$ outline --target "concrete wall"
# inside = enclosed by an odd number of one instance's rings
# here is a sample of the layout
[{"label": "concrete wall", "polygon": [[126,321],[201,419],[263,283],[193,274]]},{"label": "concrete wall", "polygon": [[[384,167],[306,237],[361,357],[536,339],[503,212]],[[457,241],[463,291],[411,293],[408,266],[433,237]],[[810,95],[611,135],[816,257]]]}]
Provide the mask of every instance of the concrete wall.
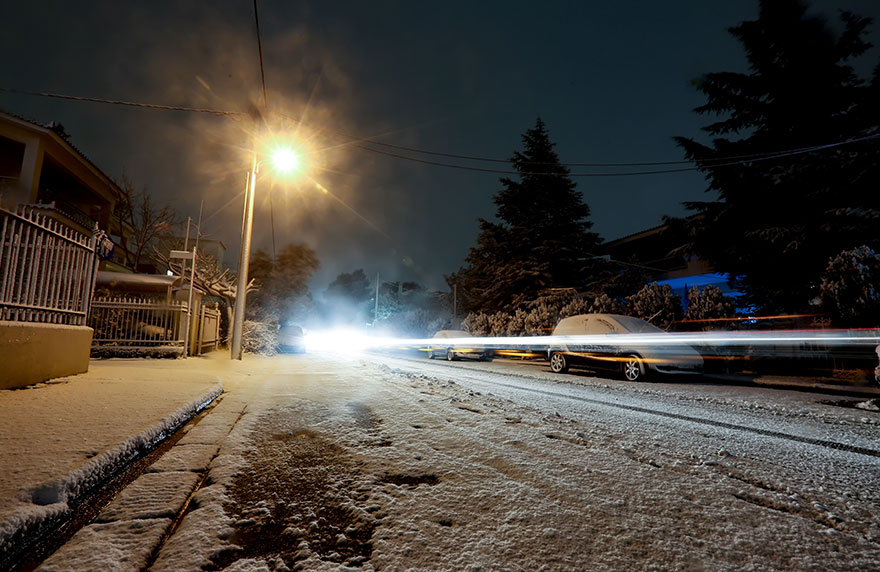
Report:
[{"label": "concrete wall", "polygon": [[0,389],[21,387],[54,378],[83,373],[88,370],[90,349],[93,330],[89,327],[4,321],[0,321]]}]

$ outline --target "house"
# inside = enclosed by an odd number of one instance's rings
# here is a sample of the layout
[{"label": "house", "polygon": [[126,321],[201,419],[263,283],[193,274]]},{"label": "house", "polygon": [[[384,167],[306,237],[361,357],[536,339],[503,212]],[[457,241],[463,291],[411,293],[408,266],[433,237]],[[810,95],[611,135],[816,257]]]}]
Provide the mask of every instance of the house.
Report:
[{"label": "house", "polygon": [[116,204],[124,195],[122,189],[69,142],[63,129],[58,124],[40,125],[0,110],[0,207],[13,211],[18,204],[33,204],[46,205],[52,216],[82,232],[91,232],[94,223],[110,235],[114,229],[113,212]]},{"label": "house", "polygon": [[124,235],[115,225],[113,212],[124,191],[70,143],[60,125],[43,125],[0,111],[0,280],[0,362],[4,366],[0,372],[0,388],[17,387],[53,378],[87,371],[92,331],[86,324],[91,302],[99,251],[109,258],[111,249],[100,233]]},{"label": "house", "polygon": [[607,242],[602,245],[602,252],[610,261],[619,263],[623,266],[633,264],[645,270],[649,281],[656,282],[661,285],[668,284],[676,294],[680,295],[686,305],[687,291],[695,286],[701,289],[708,285],[717,286],[727,296],[737,296],[741,294],[728,286],[729,275],[711,267],[706,261],[697,257],[671,254],[680,244],[666,232],[668,225],[663,224]]}]

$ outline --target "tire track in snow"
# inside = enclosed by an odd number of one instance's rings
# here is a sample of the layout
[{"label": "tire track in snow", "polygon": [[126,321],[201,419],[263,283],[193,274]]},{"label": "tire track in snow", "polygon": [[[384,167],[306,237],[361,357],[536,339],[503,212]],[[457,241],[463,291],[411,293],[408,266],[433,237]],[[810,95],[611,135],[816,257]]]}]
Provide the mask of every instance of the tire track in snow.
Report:
[{"label": "tire track in snow", "polygon": [[[473,382],[497,386],[524,392],[586,403],[685,421],[703,425],[743,432],[792,441],[825,448],[880,458],[880,450],[824,439],[813,438],[777,431],[722,421],[702,418],[651,408],[624,404],[611,401],[534,388],[491,380],[489,376],[513,376],[540,383],[539,379],[514,373],[504,373],[481,370],[485,377],[456,374],[463,378]],[[437,369],[452,367],[459,370],[470,371],[469,367],[429,364]],[[403,361],[410,361],[425,365],[429,365],[413,360],[394,358]]]}]

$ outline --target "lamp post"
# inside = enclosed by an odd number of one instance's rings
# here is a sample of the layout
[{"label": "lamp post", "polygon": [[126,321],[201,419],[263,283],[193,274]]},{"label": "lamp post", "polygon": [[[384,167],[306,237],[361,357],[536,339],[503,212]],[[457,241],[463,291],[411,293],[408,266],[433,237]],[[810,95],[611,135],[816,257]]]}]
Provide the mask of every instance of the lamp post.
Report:
[{"label": "lamp post", "polygon": [[249,172],[246,190],[242,229],[239,268],[235,305],[234,310],[231,355],[231,359],[242,360],[242,333],[245,314],[246,294],[251,244],[255,188],[256,178],[259,166],[255,149],[253,155],[251,172]]},{"label": "lamp post", "polygon": [[[253,214],[256,180],[261,163],[258,159],[256,142],[255,141],[251,169],[249,173],[247,182],[242,228],[238,279],[233,319],[233,327],[231,345],[231,359],[242,360],[242,335],[245,312],[251,244],[253,221]],[[286,148],[278,148],[272,154],[272,161],[278,171],[289,172],[299,167],[299,159],[295,152]]]}]

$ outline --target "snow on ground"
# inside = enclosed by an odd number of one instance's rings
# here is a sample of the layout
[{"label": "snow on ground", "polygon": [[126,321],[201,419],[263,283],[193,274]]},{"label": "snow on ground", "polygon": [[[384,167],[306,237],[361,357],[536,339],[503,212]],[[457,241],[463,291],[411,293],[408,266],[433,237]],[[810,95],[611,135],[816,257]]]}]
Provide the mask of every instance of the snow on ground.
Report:
[{"label": "snow on ground", "polygon": [[126,463],[146,444],[151,443],[187,419],[222,391],[218,376],[198,366],[198,360],[109,360],[92,362],[88,373],[17,390],[0,391],[0,563],[12,538],[69,512],[67,503],[105,478],[108,473]]},{"label": "snow on ground", "polygon": [[[880,434],[874,413],[820,404],[816,396],[744,388],[635,385],[575,376],[569,385],[536,371],[518,378],[498,372],[498,363],[484,370],[382,357],[345,360],[319,356],[286,356],[272,360],[250,359],[248,380],[227,382],[228,397],[246,400],[246,412],[224,443],[179,530],[161,550],[153,570],[195,570],[205,567],[229,570],[767,570],[872,570],[880,560],[880,462],[877,457],[804,442],[799,437],[876,448]],[[769,429],[780,435],[772,437],[753,431]],[[871,414],[870,424],[857,420]]]}]

